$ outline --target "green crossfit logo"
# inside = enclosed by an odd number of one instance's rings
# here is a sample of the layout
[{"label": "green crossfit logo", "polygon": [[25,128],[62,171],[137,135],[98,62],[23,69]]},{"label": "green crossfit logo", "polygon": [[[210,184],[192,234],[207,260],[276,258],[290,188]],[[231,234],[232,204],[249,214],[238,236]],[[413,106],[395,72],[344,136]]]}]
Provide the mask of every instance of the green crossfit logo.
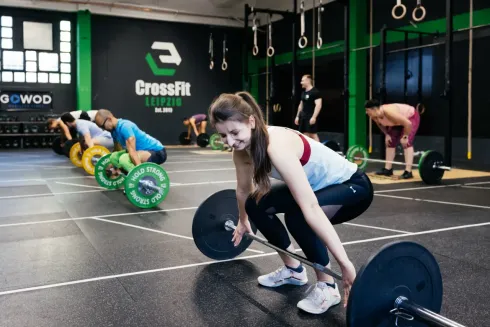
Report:
[{"label": "green crossfit logo", "polygon": [[[182,60],[174,44],[170,42],[161,42],[155,41],[150,48],[157,50],[168,51],[171,55],[159,55],[159,59],[161,63],[166,64],[171,64],[179,66]],[[170,68],[159,68],[155,61],[150,53],[146,53],[146,60],[151,70],[155,76],[172,76],[176,73],[176,69]]]}]

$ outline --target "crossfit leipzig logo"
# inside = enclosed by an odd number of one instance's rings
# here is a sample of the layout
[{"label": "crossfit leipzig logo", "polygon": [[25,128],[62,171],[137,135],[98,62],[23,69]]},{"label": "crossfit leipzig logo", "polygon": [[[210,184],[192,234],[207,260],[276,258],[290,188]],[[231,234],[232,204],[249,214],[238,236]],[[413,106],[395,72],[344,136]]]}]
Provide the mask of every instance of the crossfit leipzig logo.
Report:
[{"label": "crossfit leipzig logo", "polygon": [[[190,87],[190,83],[183,81],[167,81],[163,82],[159,81],[148,82],[140,79],[135,82],[135,94],[145,97],[145,107],[153,107],[155,113],[172,113],[175,107],[182,107],[183,96],[191,96]],[[156,62],[152,53],[148,52],[145,58],[148,65],[154,76],[168,78],[175,75],[176,69],[171,66],[180,66],[182,59],[174,44],[170,42],[162,42],[156,41],[151,45],[151,49],[163,52],[158,55],[159,64]]]}]

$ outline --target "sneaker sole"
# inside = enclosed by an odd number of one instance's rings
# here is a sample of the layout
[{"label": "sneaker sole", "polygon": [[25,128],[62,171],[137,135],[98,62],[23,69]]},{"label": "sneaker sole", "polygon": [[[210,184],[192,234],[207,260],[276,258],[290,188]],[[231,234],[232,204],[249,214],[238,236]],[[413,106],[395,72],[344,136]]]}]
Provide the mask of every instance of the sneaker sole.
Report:
[{"label": "sneaker sole", "polygon": [[342,302],[341,301],[340,299],[337,301],[332,303],[331,305],[324,309],[314,310],[309,310],[311,309],[301,307],[298,303],[297,307],[300,309],[306,312],[313,314],[322,314],[329,310],[329,309],[338,305]]},{"label": "sneaker sole", "polygon": [[272,288],[277,287],[288,284],[298,286],[302,286],[306,284],[307,284],[308,280],[304,280],[288,279],[289,280],[285,280],[280,283],[269,284],[265,284],[259,280],[258,281],[259,284],[266,287],[270,287]]}]

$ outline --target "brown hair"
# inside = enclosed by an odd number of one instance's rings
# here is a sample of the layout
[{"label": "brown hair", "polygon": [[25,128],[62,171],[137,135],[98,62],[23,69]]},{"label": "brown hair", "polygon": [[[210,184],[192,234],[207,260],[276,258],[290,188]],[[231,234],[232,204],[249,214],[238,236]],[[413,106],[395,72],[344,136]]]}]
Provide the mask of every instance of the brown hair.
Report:
[{"label": "brown hair", "polygon": [[252,195],[257,201],[270,191],[271,184],[268,175],[272,167],[267,151],[269,140],[268,134],[263,114],[261,109],[251,94],[247,92],[239,92],[234,94],[222,94],[210,105],[209,112],[210,122],[212,126],[219,122],[230,121],[228,120],[243,122],[247,121],[251,115],[255,118],[255,127],[252,131],[251,142],[251,156],[253,163],[253,181],[257,188]]}]

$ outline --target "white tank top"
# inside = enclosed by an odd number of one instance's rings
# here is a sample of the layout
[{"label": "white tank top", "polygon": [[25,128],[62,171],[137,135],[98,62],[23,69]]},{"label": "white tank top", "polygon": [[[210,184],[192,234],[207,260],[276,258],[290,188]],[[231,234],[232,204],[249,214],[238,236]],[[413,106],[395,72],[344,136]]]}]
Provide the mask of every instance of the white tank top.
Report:
[{"label": "white tank top", "polygon": [[[275,128],[284,128],[298,134],[298,136],[304,138],[302,142],[307,142],[302,160],[302,164],[308,180],[314,192],[330,185],[340,184],[350,179],[351,177],[358,169],[357,165],[347,160],[340,154],[334,151],[323,144],[312,139],[304,135],[297,131],[283,127],[269,126],[268,129],[269,134]],[[270,177],[280,180],[284,180],[273,165],[272,166]],[[309,158],[308,155],[308,144],[310,149]]]},{"label": "white tank top", "polygon": [[[98,111],[99,110],[88,110],[90,111],[86,111],[86,112],[89,116],[92,122],[95,120],[95,117]],[[79,110],[76,111],[71,111],[70,114],[76,119],[80,119],[81,114],[85,111]],[[57,119],[60,120],[60,118]]]}]

